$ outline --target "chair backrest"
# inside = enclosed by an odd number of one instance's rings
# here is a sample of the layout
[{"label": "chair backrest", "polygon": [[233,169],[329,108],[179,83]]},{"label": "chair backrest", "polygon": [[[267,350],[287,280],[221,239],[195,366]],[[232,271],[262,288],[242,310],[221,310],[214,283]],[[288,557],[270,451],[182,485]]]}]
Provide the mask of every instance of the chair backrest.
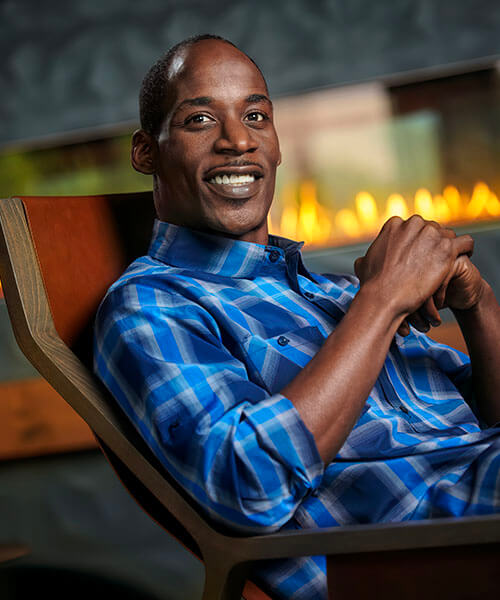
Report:
[{"label": "chair backrest", "polygon": [[89,344],[92,322],[97,308],[107,289],[118,277],[130,262],[147,251],[154,218],[154,209],[151,192],[143,193],[80,197],[23,197],[22,201],[31,236],[39,263],[43,281],[55,327],[60,337],[85,364],[92,356]]},{"label": "chair backrest", "polygon": [[[197,508],[165,470],[92,373],[92,329],[95,312],[108,287],[123,271],[130,262],[147,251],[154,218],[154,209],[151,191],[141,193],[80,197],[23,197],[0,201],[0,217],[2,232],[0,239],[0,275],[15,335],[23,352],[45,378],[82,417],[95,433],[103,451],[122,482],[147,513],[197,556],[201,557],[204,543],[218,534],[201,515]],[[248,598],[269,598],[250,584]]]}]

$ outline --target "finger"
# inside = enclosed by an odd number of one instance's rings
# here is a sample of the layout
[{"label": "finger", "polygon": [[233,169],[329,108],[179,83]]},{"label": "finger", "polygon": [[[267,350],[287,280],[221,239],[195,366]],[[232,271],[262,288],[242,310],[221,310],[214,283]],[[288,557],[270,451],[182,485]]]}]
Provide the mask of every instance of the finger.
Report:
[{"label": "finger", "polygon": [[445,237],[452,239],[457,237],[455,232],[453,229],[444,227],[440,224],[437,222],[433,220],[425,220],[425,224],[429,225],[440,231],[441,234]]},{"label": "finger", "polygon": [[449,283],[455,274],[456,269],[455,264],[449,272],[445,279],[434,295],[434,300],[435,306],[439,309],[445,308],[445,302],[446,294]]},{"label": "finger", "polygon": [[410,332],[410,328],[406,320],[404,320],[399,327],[397,331],[398,334],[404,337],[408,336]]},{"label": "finger", "polygon": [[462,235],[457,237],[453,240],[454,248],[456,256],[463,255],[472,256],[473,251],[474,247],[474,240],[470,235],[466,234],[467,235]]},{"label": "finger", "polygon": [[416,329],[421,332],[426,333],[430,328],[429,322],[419,310],[418,310],[408,316],[407,319],[408,323],[412,325]]},{"label": "finger", "polygon": [[419,311],[423,318],[427,320],[428,323],[435,327],[441,325],[441,318],[433,298],[430,296]]},{"label": "finger", "polygon": [[444,282],[443,283],[434,294],[434,300],[435,304],[438,309],[443,309],[445,304],[445,299],[446,295],[447,287],[449,280]]},{"label": "finger", "polygon": [[420,214],[414,214],[408,218],[403,224],[406,230],[410,230],[414,234],[418,233],[421,230],[426,227],[426,222]]},{"label": "finger", "polygon": [[396,228],[403,224],[404,222],[402,218],[398,216],[392,216],[384,222],[383,226],[380,230],[379,234],[388,230]]}]

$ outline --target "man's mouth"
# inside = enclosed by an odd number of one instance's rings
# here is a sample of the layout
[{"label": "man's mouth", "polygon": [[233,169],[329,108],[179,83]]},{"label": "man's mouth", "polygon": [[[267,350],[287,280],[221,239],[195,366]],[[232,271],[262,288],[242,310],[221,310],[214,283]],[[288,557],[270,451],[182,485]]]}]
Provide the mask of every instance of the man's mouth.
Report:
[{"label": "man's mouth", "polygon": [[222,185],[221,184],[236,186],[246,185],[254,182],[256,179],[255,175],[251,174],[247,174],[237,175],[233,173],[229,174],[217,175],[208,180],[209,183]]},{"label": "man's mouth", "polygon": [[264,174],[262,167],[256,164],[248,164],[246,165],[230,165],[218,167],[210,170],[205,177],[205,180],[216,194],[229,198],[240,199],[249,198],[255,194],[260,188],[259,180],[263,180]]}]

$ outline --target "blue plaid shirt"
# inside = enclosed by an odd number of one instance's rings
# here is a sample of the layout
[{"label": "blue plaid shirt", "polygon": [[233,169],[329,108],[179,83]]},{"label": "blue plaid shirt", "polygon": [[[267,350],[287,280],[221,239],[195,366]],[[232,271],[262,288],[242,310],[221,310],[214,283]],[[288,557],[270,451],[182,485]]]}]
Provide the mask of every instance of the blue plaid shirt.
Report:
[{"label": "blue plaid shirt", "polygon": [[[467,357],[416,332],[405,338],[396,335],[383,368],[355,426],[335,460],[324,466],[312,437],[292,403],[279,392],[308,363],[343,316],[358,288],[355,277],[311,274],[304,266],[300,252],[301,244],[271,235],[267,246],[204,234],[157,221],[148,255],[137,259],[110,289],[99,309],[96,323],[95,370],[166,468],[214,519],[242,533],[262,533],[284,528],[303,528],[494,512],[499,503],[500,442],[497,429],[483,430],[460,392],[469,382],[470,366]],[[281,598],[326,598],[325,559],[321,557],[273,561],[260,568],[257,577]]]}]

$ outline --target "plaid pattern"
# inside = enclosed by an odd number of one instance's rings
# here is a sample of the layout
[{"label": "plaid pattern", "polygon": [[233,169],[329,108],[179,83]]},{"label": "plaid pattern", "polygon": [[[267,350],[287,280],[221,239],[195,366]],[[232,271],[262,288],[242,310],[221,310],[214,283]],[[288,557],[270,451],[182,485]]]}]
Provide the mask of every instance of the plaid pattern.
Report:
[{"label": "plaid pattern", "polygon": [[[270,235],[268,247],[205,234],[157,221],[148,255],[137,259],[110,289],[99,310],[96,323],[95,370],[167,469],[214,519],[243,533],[262,533],[284,528],[315,527],[494,512],[499,507],[500,439],[497,429],[483,429],[464,398],[471,370],[467,357],[414,331],[406,339],[396,335],[383,368],[358,421],[333,463],[323,466],[312,437],[291,402],[279,392],[307,363],[343,316],[358,288],[353,276],[318,275],[307,272],[300,255],[301,244]],[[322,598],[326,596],[325,560],[322,556],[292,560],[271,561],[260,568],[257,577],[281,598]]]}]

